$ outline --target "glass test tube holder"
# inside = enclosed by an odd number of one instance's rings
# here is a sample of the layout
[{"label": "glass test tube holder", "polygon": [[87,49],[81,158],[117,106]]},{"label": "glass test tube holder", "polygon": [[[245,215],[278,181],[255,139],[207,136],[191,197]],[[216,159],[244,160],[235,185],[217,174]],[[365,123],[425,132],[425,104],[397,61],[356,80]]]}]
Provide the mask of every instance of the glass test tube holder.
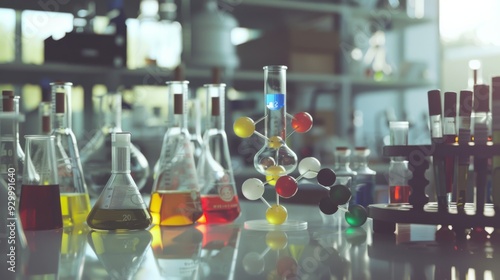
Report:
[{"label": "glass test tube holder", "polygon": [[[465,229],[475,227],[489,227],[500,228],[500,220],[496,215],[493,204],[486,203],[479,207],[471,203],[466,203],[463,211],[459,211],[455,203],[450,203],[446,209],[438,209],[437,203],[431,202],[425,193],[425,188],[429,182],[425,177],[425,171],[430,167],[428,157],[433,156],[443,157],[448,155],[459,156],[473,156],[477,158],[483,158],[487,159],[493,155],[500,155],[500,145],[488,141],[487,145],[475,145],[471,143],[464,145],[441,143],[429,145],[387,146],[383,147],[383,154],[388,157],[403,156],[408,158],[410,170],[414,176],[408,182],[412,190],[409,199],[409,203],[403,204],[375,204],[368,206],[369,210],[369,215],[373,220],[373,232],[386,233],[392,234],[395,230],[396,223],[440,225],[451,225],[458,236],[464,234]],[[484,211],[478,213],[475,208],[482,209],[484,205]]]}]

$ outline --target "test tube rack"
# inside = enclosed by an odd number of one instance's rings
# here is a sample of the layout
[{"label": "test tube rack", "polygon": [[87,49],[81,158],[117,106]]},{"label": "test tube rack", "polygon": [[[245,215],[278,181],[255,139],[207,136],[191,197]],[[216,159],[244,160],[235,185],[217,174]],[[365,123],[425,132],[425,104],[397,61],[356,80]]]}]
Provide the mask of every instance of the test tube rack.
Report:
[{"label": "test tube rack", "polygon": [[[487,227],[500,228],[500,214],[496,215],[493,204],[484,203],[484,211],[476,211],[476,204],[466,203],[463,211],[458,211],[456,204],[452,203],[445,209],[438,209],[437,203],[431,202],[425,192],[425,188],[429,182],[424,174],[430,165],[429,160],[431,156],[435,157],[456,156],[472,156],[476,158],[488,159],[495,155],[500,155],[500,145],[489,142],[485,145],[478,145],[471,142],[466,145],[439,143],[428,145],[383,146],[383,155],[388,157],[403,156],[408,159],[409,169],[412,173],[412,177],[408,182],[411,188],[409,203],[403,204],[373,204],[368,207],[368,216],[373,219],[373,231],[380,233],[394,233],[396,223],[413,224],[442,225],[451,225],[455,232],[463,234],[460,230],[464,230],[475,227]],[[481,173],[487,176],[487,170],[481,170]]]}]

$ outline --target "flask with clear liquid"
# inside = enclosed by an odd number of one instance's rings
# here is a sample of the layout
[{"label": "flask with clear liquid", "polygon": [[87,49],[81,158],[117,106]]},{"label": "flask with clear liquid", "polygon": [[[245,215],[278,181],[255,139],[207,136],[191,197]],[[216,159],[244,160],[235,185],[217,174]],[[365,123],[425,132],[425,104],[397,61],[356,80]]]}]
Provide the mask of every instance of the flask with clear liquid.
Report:
[{"label": "flask with clear liquid", "polygon": [[2,112],[0,112],[0,176],[7,182],[9,186],[13,188],[16,195],[19,196],[21,191],[20,185],[22,181],[22,178],[25,156],[19,140],[19,122],[24,118],[19,112],[19,97],[15,96],[14,95],[13,91],[5,90],[2,93]]},{"label": "flask with clear liquid", "polygon": [[238,218],[240,212],[240,208],[231,161],[227,137],[224,127],[225,110],[225,84],[206,84],[204,87],[206,91],[206,102],[207,108],[206,113],[206,130],[203,137],[202,153],[197,168],[203,212],[203,215],[198,222],[215,223],[219,223],[230,222]]},{"label": "flask with clear liquid", "polygon": [[367,206],[374,203],[375,179],[376,171],[372,170],[368,165],[368,157],[371,151],[366,147],[356,147],[354,153],[357,165],[353,170],[357,173],[355,183],[355,189],[356,193],[354,195],[356,204],[358,204],[366,207]]},{"label": "flask with clear liquid", "polygon": [[101,230],[128,230],[147,229],[151,224],[151,216],[135,183],[131,175],[130,164],[130,132],[117,132],[112,134],[112,170],[111,175],[104,189],[87,217],[87,223],[91,228]]},{"label": "flask with clear liquid", "polygon": [[[111,157],[111,134],[117,132],[122,132],[121,123],[122,97],[120,93],[109,93],[100,97],[100,119],[104,119],[104,123],[101,127],[86,145],[81,149],[81,160],[88,189],[90,196],[94,197],[98,197],[103,190],[110,177],[111,171],[111,165],[109,161]],[[147,159],[133,143],[130,144],[130,163],[131,175],[140,191],[145,185],[150,173]]]},{"label": "flask with clear liquid", "polygon": [[71,97],[72,83],[64,82],[51,83],[52,105],[52,134],[55,138],[56,157],[58,172],[61,201],[61,208],[64,226],[71,226],[84,223],[87,216],[91,208],[89,196],[85,182],[77,144],[76,138],[72,129],[71,114]]},{"label": "flask with clear liquid", "polygon": [[167,81],[169,125],[164,137],[158,165],[158,171],[154,181],[149,209],[152,216],[154,224],[168,226],[189,225],[195,223],[202,215],[199,186],[191,143],[187,125],[186,105],[188,89],[188,81]]}]

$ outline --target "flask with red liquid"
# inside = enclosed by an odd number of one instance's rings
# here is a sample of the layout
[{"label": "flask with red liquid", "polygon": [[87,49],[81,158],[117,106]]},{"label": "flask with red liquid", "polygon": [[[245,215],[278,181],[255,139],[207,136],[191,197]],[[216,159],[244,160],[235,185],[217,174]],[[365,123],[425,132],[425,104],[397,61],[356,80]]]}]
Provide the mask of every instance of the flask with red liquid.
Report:
[{"label": "flask with red liquid", "polygon": [[206,84],[204,87],[206,91],[206,106],[207,110],[206,119],[206,130],[203,136],[202,151],[197,167],[198,181],[199,179],[203,216],[197,221],[209,223],[220,223],[231,222],[240,216],[240,207],[234,178],[226,133],[224,129],[225,105],[225,84]]},{"label": "flask with red liquid", "polygon": [[25,146],[25,161],[21,192],[19,209],[21,222],[24,230],[49,230],[62,228],[63,225],[62,220],[59,184],[57,172],[57,166],[55,154],[54,136],[44,135],[27,135]]}]

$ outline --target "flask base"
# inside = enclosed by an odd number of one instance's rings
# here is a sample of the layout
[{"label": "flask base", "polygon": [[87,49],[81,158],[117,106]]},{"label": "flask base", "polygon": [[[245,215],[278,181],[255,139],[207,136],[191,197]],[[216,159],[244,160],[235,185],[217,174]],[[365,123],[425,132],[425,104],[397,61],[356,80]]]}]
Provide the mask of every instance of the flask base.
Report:
[{"label": "flask base", "polygon": [[305,230],[308,228],[308,224],[306,221],[290,220],[286,221],[282,224],[278,225],[270,224],[267,220],[263,219],[261,220],[252,220],[244,222],[244,228],[249,230],[270,231],[276,230],[285,231],[296,231]]}]

